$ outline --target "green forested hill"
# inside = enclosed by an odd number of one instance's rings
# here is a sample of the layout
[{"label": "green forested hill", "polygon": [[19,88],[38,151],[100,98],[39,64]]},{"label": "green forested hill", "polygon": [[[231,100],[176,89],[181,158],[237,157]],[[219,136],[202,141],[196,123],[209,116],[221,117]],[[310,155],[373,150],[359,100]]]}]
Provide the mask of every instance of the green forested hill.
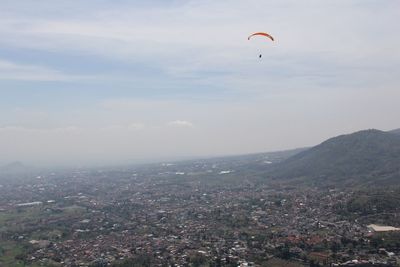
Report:
[{"label": "green forested hill", "polygon": [[271,172],[271,177],[282,179],[295,179],[300,182],[304,182],[323,185],[387,184],[394,183],[400,184],[400,136],[391,132],[385,132],[377,130],[365,130],[356,133],[334,137],[312,148],[298,154],[275,166]]}]

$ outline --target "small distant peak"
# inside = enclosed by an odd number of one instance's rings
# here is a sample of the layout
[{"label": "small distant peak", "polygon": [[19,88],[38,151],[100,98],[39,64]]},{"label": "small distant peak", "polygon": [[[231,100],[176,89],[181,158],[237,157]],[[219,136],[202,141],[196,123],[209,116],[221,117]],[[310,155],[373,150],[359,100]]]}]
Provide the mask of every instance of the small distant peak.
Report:
[{"label": "small distant peak", "polygon": [[354,133],[352,134],[372,134],[379,133],[383,133],[383,131],[376,129],[371,128],[371,129],[362,130]]},{"label": "small distant peak", "polygon": [[31,168],[27,166],[22,163],[23,162],[17,161],[15,161],[8,164],[4,165],[0,167],[0,171],[7,172],[17,172],[26,171],[30,169]]}]

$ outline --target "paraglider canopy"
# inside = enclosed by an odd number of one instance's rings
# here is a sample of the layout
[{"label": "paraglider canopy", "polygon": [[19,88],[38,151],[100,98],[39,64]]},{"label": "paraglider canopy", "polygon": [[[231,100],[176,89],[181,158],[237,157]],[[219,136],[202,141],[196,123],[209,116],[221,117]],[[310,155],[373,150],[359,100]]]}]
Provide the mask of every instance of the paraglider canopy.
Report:
[{"label": "paraglider canopy", "polygon": [[[272,41],[274,41],[274,39],[270,34],[263,32],[258,32],[251,34],[248,38],[249,41],[253,36],[260,36],[269,38]],[[259,58],[261,59],[262,58],[262,54],[259,54]]]},{"label": "paraglider canopy", "polygon": [[268,38],[272,40],[273,42],[274,40],[274,39],[270,34],[263,32],[258,32],[251,34],[248,38],[249,41],[253,36],[258,36],[256,35],[260,36],[263,36]]}]

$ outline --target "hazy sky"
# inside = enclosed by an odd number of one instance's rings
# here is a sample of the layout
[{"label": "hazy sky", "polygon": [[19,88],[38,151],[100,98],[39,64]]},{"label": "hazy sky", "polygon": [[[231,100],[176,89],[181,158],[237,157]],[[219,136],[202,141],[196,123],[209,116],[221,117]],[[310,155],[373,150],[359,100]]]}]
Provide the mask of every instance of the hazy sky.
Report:
[{"label": "hazy sky", "polygon": [[[173,158],[224,155],[277,150],[314,145],[332,136],[368,128],[387,130],[400,127],[400,0],[264,0],[188,1],[158,0],[154,1],[114,0],[0,0],[0,164],[18,160],[32,165],[113,164]],[[276,38],[275,43],[259,37],[248,42],[247,36],[254,31],[267,31]]]}]

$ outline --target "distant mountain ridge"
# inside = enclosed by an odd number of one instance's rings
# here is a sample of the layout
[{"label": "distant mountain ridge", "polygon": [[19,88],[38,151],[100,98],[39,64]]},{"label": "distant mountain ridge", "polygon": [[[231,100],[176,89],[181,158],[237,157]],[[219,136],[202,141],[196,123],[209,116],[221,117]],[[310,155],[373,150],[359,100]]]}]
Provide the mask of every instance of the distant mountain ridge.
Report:
[{"label": "distant mountain ridge", "polygon": [[279,164],[275,165],[270,174],[273,177],[284,180],[292,180],[319,185],[383,184],[395,183],[400,185],[400,134],[396,134],[397,130],[394,132],[384,132],[379,130],[371,129],[332,138],[312,148],[297,154]]},{"label": "distant mountain ridge", "polygon": [[22,163],[23,162],[16,161],[2,166],[0,166],[0,172],[5,173],[15,173],[31,171],[32,169],[32,167],[27,166]]}]

